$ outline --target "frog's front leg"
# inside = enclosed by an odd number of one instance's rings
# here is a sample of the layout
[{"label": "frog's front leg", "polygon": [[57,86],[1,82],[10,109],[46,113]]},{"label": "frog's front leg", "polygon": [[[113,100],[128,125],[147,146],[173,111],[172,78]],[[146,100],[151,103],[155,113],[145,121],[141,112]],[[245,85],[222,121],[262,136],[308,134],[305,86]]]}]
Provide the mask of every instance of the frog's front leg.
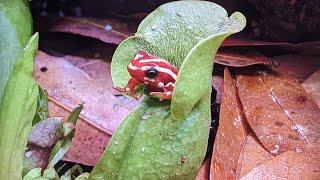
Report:
[{"label": "frog's front leg", "polygon": [[126,87],[114,87],[112,88],[122,93],[126,93],[130,92],[132,96],[136,99],[140,99],[139,98],[136,93],[136,87],[144,84],[142,83],[135,78],[131,77],[128,82],[128,83]]},{"label": "frog's front leg", "polygon": [[171,99],[172,98],[172,94],[174,87],[174,83],[170,82],[166,84],[163,88],[163,92],[150,92],[150,95],[155,97],[159,98],[160,101],[168,99]]}]

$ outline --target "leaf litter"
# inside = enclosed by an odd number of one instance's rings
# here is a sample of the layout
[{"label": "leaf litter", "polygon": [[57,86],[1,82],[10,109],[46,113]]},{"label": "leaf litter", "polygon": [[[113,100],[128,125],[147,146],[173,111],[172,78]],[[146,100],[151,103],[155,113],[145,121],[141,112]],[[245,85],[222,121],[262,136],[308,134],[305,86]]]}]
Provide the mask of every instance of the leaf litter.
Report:
[{"label": "leaf litter", "polygon": [[[307,92],[302,87],[299,82],[294,78],[285,73],[281,74],[270,70],[256,72],[251,68],[250,73],[238,71],[234,71],[236,75],[234,79],[229,78],[235,82],[236,86],[236,91],[229,88],[233,86],[228,81],[229,74],[225,74],[224,85],[224,93],[221,106],[219,127],[215,141],[210,171],[210,178],[227,179],[227,178],[238,179],[267,178],[271,178],[302,179],[306,177],[317,180],[320,176],[320,159],[315,151],[320,149],[319,143],[320,113],[319,108]],[[235,91],[237,96],[231,97],[236,103],[238,101],[244,115],[244,121],[249,125],[247,131],[239,135],[235,135],[240,130],[235,130],[229,127],[234,127],[232,113],[226,113],[225,107],[231,105],[230,100],[226,101],[230,93]],[[237,144],[228,144],[241,137]],[[230,108],[234,113],[238,111],[236,107]],[[219,150],[219,146],[226,147]],[[313,76],[310,81],[314,82]],[[233,133],[228,134],[228,130]],[[228,156],[220,155],[224,153]],[[234,152],[238,156],[233,156]]]},{"label": "leaf litter", "polygon": [[[226,72],[224,82],[214,77],[213,84],[220,87],[224,85],[224,92],[219,87],[220,97],[228,100],[222,100],[220,123],[211,160],[206,160],[200,172],[203,180],[209,177],[235,177],[240,180],[252,177],[301,177],[305,174],[311,177],[319,177],[319,158],[313,157],[319,145],[319,108],[316,108],[317,98],[317,85],[318,75],[314,72],[320,67],[319,60],[311,55],[318,54],[309,50],[318,48],[318,42],[296,44],[253,41],[229,38],[223,43],[223,47],[231,47],[288,48],[295,52],[309,54],[308,56],[292,54],[274,57],[270,58],[259,54],[256,50],[248,49],[255,54],[243,54],[236,51],[227,52],[221,51],[216,57],[216,63],[236,68],[257,65],[268,65],[277,73],[262,72],[249,75],[236,73],[234,78]],[[123,116],[139,103],[122,96],[117,96],[111,89],[109,62],[99,58],[99,53],[92,59],[70,56],[66,56],[62,58],[66,62],[60,63],[62,59],[39,54],[42,59],[51,59],[45,63],[58,60],[57,66],[61,66],[63,70],[67,71],[71,69],[77,73],[61,76],[57,71],[49,75],[59,80],[66,79],[70,76],[77,76],[72,82],[81,81],[86,85],[73,86],[67,83],[63,85],[55,84],[52,88],[49,104],[50,116],[67,116],[71,110],[71,104],[82,101],[86,95],[89,100],[84,104],[90,104],[91,100],[88,94],[101,98],[98,94],[103,93],[109,100],[120,104],[121,110],[115,116]],[[104,106],[109,108],[102,109],[95,106],[82,114],[77,124],[77,130],[70,149],[64,159],[70,161],[91,165],[95,164],[109,141],[113,131],[120,122],[122,117],[108,124],[100,122],[96,117],[103,113],[94,111],[111,110],[115,106]],[[53,23],[51,29],[46,26],[42,26],[42,31],[63,32],[72,33],[99,39],[107,43],[118,43],[135,31],[127,31],[125,26],[118,26],[96,20],[84,19],[62,18]],[[62,85],[71,87],[64,90],[70,96],[76,96],[75,99],[59,96],[58,88],[63,89]],[[86,89],[91,89],[90,93],[79,93],[74,91],[82,91]],[[101,38],[107,31],[109,39]],[[289,168],[288,172],[280,171],[285,167]],[[305,91],[301,87],[299,82],[303,82]],[[46,84],[47,77],[40,82]],[[98,87],[105,89],[97,92]],[[120,30],[118,34],[113,32]],[[211,162],[211,168],[207,167]],[[112,30],[108,25],[112,25]]]},{"label": "leaf litter", "polygon": [[[82,70],[62,58],[58,58],[50,56],[42,52],[39,52],[36,59],[36,64],[35,77],[37,81],[49,94],[49,112],[50,116],[67,116],[75,105],[83,103],[84,107],[79,120],[76,126],[77,130],[73,139],[69,153],[67,154],[68,160],[79,162],[89,165],[93,165],[98,159],[109,139],[122,119],[130,110],[124,105],[112,94],[106,89],[106,85],[101,83],[99,80],[95,80]],[[101,137],[96,140],[91,140],[98,137]],[[82,65],[82,67],[87,67],[87,65]],[[88,151],[92,152],[86,154]]]}]

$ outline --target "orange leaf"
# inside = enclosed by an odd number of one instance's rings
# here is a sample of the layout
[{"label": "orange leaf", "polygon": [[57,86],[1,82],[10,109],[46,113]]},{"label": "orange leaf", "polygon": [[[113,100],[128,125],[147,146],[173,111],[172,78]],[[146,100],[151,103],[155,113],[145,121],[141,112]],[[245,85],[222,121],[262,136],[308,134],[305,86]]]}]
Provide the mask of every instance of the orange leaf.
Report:
[{"label": "orange leaf", "polygon": [[317,70],[317,71],[310,76],[307,80],[302,83],[302,85],[304,88],[309,94],[317,104],[320,109],[320,69]]},{"label": "orange leaf", "polygon": [[289,76],[277,74],[272,74],[268,72],[263,72],[262,74],[253,76],[254,75],[237,75],[237,86],[239,95],[247,121],[259,140],[270,153],[277,155],[290,150],[303,149],[303,146],[312,144],[320,138],[320,123],[318,122],[320,115],[320,110],[308,94],[303,89],[297,81]]},{"label": "orange leaf", "polygon": [[61,32],[76,34],[90,37],[95,38],[107,43],[118,44],[122,42],[126,38],[133,34],[136,30],[137,26],[137,23],[133,23],[129,21],[124,21],[116,19],[101,19],[87,18],[65,17],[39,17],[36,21],[36,26],[40,31]]},{"label": "orange leaf", "polygon": [[231,76],[227,68],[224,72],[224,94],[222,100],[220,115],[219,125],[214,145],[213,153],[212,157],[211,166],[210,177],[214,179],[226,179],[235,178],[236,174],[236,170],[239,156],[249,130],[244,116],[237,92],[235,81]]}]

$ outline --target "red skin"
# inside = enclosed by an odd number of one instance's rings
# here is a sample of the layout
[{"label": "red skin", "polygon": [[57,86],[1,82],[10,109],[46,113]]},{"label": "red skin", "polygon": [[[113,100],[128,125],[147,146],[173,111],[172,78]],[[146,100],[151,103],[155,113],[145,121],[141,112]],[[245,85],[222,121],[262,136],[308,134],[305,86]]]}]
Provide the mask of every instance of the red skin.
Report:
[{"label": "red skin", "polygon": [[[140,51],[127,67],[128,71],[131,76],[126,87],[115,87],[113,88],[123,93],[130,92],[135,99],[138,99],[136,92],[136,87],[143,85],[149,90],[151,96],[156,97],[160,99],[160,101],[164,99],[171,99],[172,95],[172,92],[174,88],[175,79],[178,73],[178,69],[167,61],[141,51]],[[151,68],[151,67],[157,69],[157,75],[151,79],[146,76],[146,71]]]}]

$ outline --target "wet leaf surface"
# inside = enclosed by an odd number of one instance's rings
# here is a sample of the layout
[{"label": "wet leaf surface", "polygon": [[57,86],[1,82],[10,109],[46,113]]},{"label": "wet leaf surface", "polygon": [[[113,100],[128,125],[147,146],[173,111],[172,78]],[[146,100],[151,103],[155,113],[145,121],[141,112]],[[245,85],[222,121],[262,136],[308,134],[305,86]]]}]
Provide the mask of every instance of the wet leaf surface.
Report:
[{"label": "wet leaf surface", "polygon": [[33,145],[38,146],[44,148],[51,148],[56,142],[62,138],[62,129],[63,119],[56,117],[52,117],[54,118],[50,118],[43,120],[32,127],[31,131],[29,135],[28,142],[29,145]]},{"label": "wet leaf surface", "polygon": [[35,168],[39,168],[44,169],[47,167],[50,154],[50,148],[42,148],[35,146],[28,146],[28,148],[25,153],[23,161],[23,174],[27,174],[31,169]]}]

